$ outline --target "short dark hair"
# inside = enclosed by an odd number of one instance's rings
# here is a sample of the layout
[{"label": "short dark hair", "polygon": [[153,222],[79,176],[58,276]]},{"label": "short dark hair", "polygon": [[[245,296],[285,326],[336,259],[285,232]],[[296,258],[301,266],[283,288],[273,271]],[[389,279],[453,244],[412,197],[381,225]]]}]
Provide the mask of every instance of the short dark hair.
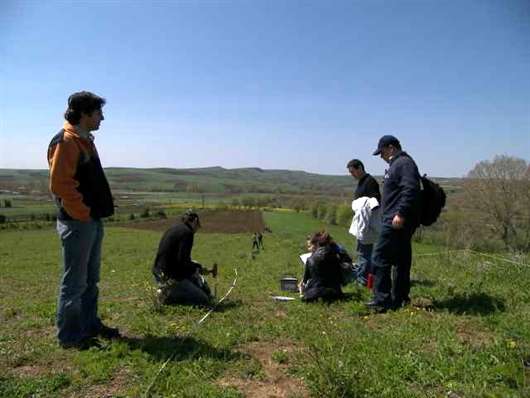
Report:
[{"label": "short dark hair", "polygon": [[190,209],[185,212],[184,213],[181,218],[182,222],[187,224],[197,220],[199,225],[200,225],[200,221],[199,216],[196,212],[191,209]]},{"label": "short dark hair", "polygon": [[316,246],[317,247],[322,247],[330,245],[335,243],[332,237],[325,231],[321,231],[313,234],[308,237],[308,239],[312,245]]},{"label": "short dark hair", "polygon": [[68,99],[68,107],[64,115],[65,119],[70,123],[74,125],[78,124],[81,118],[81,114],[84,113],[89,115],[93,113],[94,111],[99,110],[105,105],[106,101],[105,99],[87,91],[82,91],[72,94]]},{"label": "short dark hair", "polygon": [[361,168],[364,172],[365,170],[364,165],[360,160],[356,159],[353,159],[348,162],[347,167],[348,169],[353,168],[357,169]]}]

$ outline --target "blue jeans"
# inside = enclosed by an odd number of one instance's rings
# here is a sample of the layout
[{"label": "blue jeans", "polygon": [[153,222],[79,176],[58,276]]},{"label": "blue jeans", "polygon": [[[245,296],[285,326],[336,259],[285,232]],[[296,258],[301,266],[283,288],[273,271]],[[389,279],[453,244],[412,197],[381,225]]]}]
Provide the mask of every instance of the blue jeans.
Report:
[{"label": "blue jeans", "polygon": [[62,343],[76,343],[87,337],[95,335],[101,327],[101,321],[97,315],[98,285],[100,275],[101,247],[104,233],[102,220],[93,220],[89,222],[83,222],[75,220],[57,220],[57,231],[62,242],[63,272],[59,291],[57,315],[58,340]]},{"label": "blue jeans", "polygon": [[367,281],[369,273],[373,273],[372,266],[372,256],[373,244],[364,244],[357,240],[357,246],[356,250],[357,254],[357,281],[365,285]]},{"label": "blue jeans", "polygon": [[[373,258],[375,279],[374,288],[374,301],[383,306],[400,305],[410,300],[410,274],[412,258],[411,238],[414,232],[415,228],[407,227],[397,230],[390,225],[384,224],[379,237],[374,249]],[[394,269],[392,273],[392,266]]]}]

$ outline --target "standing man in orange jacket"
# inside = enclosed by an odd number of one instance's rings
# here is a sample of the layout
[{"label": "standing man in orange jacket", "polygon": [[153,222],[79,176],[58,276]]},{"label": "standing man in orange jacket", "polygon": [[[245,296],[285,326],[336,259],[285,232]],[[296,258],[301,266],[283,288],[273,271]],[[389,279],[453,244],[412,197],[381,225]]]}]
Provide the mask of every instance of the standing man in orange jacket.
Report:
[{"label": "standing man in orange jacket", "polygon": [[105,103],[104,99],[92,93],[83,91],[69,96],[63,129],[52,138],[48,150],[48,161],[50,169],[50,189],[58,206],[57,230],[62,243],[63,270],[58,301],[57,322],[59,344],[64,348],[86,348],[97,343],[96,337],[114,338],[119,336],[118,330],[103,325],[98,315],[97,307],[103,230],[102,218],[110,216],[115,212],[112,195],[95,147],[92,131],[98,130],[103,117],[102,108]]}]

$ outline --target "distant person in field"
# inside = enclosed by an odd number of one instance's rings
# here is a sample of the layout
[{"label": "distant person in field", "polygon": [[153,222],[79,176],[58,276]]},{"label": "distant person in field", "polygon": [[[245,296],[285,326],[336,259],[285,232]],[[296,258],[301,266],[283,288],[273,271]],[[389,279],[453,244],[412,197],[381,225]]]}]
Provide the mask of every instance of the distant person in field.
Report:
[{"label": "distant person in field", "polygon": [[198,214],[191,210],[187,210],[181,218],[181,222],[176,224],[164,233],[161,239],[152,271],[159,287],[159,301],[163,304],[176,304],[206,306],[210,305],[213,300],[210,289],[202,274],[206,271],[202,265],[192,260],[191,255],[195,234],[201,226]]},{"label": "distant person in field", "polygon": [[357,238],[357,261],[356,278],[359,283],[366,286],[367,282],[368,274],[373,274],[372,263],[372,257],[373,245],[378,236],[380,228],[380,215],[379,210],[381,198],[378,184],[374,177],[365,171],[364,165],[359,159],[353,159],[347,163],[348,171],[357,182],[357,186],[353,196],[352,208],[354,215],[349,232]]},{"label": "distant person in field", "polygon": [[307,243],[308,250],[312,253],[305,263],[303,278],[299,286],[300,292],[303,301],[312,302],[320,299],[324,301],[332,301],[341,298],[343,294],[341,287],[343,283],[343,279],[341,263],[347,261],[351,262],[351,258],[335,243],[330,235],[326,232],[317,232],[309,237]]},{"label": "distant person in field", "polygon": [[[374,297],[366,306],[379,312],[383,312],[390,308],[398,308],[408,304],[410,300],[410,273],[412,258],[411,239],[414,232],[419,223],[420,209],[420,177],[416,163],[407,153],[402,150],[399,140],[395,136],[385,135],[379,140],[377,148],[373,155],[378,155],[389,164],[384,180],[381,210],[382,214],[382,230],[374,248],[373,259],[375,274]],[[394,265],[394,277],[390,276]]]},{"label": "distant person in field", "polygon": [[256,233],[254,233],[252,239],[252,250],[256,249],[256,251],[259,251],[259,247],[258,234]]},{"label": "distant person in field", "polygon": [[262,249],[264,249],[263,238],[263,234],[260,232],[258,232],[257,235],[258,242],[258,246]]},{"label": "distant person in field", "polygon": [[59,292],[57,316],[58,339],[61,346],[65,348],[86,348],[97,343],[95,336],[110,338],[119,337],[119,330],[104,325],[98,315],[98,283],[100,276],[101,250],[104,231],[102,219],[114,213],[113,198],[98,155],[91,132],[98,130],[103,117],[102,108],[106,100],[90,92],[84,91],[72,94],[69,98],[63,128],[54,136],[49,145],[47,155],[50,171],[50,188],[58,208],[57,230],[62,243],[63,271]]}]

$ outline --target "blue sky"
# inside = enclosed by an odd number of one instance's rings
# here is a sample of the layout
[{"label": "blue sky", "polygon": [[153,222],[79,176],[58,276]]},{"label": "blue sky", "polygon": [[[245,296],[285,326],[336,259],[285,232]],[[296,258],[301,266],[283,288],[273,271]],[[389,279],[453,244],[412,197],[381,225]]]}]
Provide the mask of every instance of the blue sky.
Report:
[{"label": "blue sky", "polygon": [[181,168],[210,166],[294,169],[327,174],[344,174],[348,159],[360,158],[372,174],[382,174],[386,164],[371,154],[381,134],[395,134],[425,173],[435,176],[463,176],[479,161],[500,153],[529,159],[530,147],[530,0],[458,0],[274,1],[73,1],[0,1],[0,168],[47,168],[45,153],[51,136],[61,128],[67,97],[73,92],[86,89],[106,98],[105,119],[95,138],[104,166],[161,167]]}]

